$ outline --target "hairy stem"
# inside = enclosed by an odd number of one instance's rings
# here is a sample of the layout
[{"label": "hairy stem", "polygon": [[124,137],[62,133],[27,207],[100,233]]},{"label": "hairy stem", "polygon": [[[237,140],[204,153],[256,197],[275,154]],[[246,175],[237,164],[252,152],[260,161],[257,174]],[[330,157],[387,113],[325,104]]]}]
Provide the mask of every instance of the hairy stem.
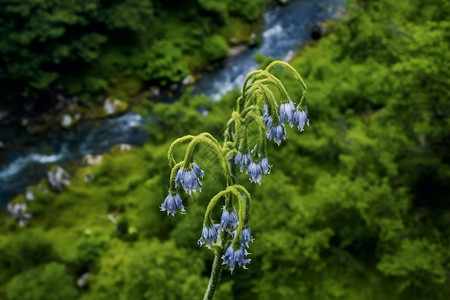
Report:
[{"label": "hairy stem", "polygon": [[211,274],[208,286],[203,299],[206,300],[212,300],[216,290],[218,286],[222,271],[223,270],[222,257],[225,253],[226,249],[226,245],[228,244],[230,234],[221,231],[219,234],[219,243],[223,246],[215,251],[215,257],[213,262]]},{"label": "hairy stem", "polygon": [[[219,231],[218,242],[221,246],[214,251],[215,257],[213,262],[212,269],[208,286],[203,299],[205,300],[209,300],[213,299],[217,286],[218,287],[222,271],[223,270],[222,257],[224,255],[229,243],[231,239],[231,235],[225,231]],[[232,185],[234,185],[237,183],[236,178],[237,172],[237,168],[235,164],[231,164],[231,172],[232,174],[230,182],[227,188]]]}]

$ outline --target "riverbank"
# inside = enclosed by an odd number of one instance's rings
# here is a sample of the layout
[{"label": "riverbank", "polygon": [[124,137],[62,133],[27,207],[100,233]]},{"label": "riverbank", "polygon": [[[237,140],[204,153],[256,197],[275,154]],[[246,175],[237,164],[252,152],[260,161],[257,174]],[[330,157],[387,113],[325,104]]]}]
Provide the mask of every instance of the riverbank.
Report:
[{"label": "riverbank", "polygon": [[[37,136],[29,136],[23,128],[8,128],[0,127],[0,140],[4,142],[4,148],[0,150],[0,181],[4,187],[0,192],[0,202],[4,205],[17,194],[23,192],[27,186],[38,182],[40,178],[46,177],[48,169],[52,164],[58,164],[63,166],[80,164],[84,156],[101,154],[117,144],[124,143],[134,145],[142,145],[148,135],[143,128],[154,118],[152,109],[140,110],[144,117],[130,110],[118,118],[109,118],[97,120],[87,120],[79,122],[69,131],[52,128],[45,133]],[[259,46],[231,57],[222,64],[220,68],[202,73],[194,85],[193,95],[206,94],[209,98],[217,98],[242,84],[242,75],[258,67],[258,63],[254,59],[255,53],[260,52],[264,55],[282,59],[288,58],[311,37],[311,29],[315,24],[328,20],[341,11],[343,2],[339,0],[293,1],[284,7],[275,7],[267,12],[264,16],[266,21],[262,31],[263,41]],[[142,101],[143,106],[152,106],[152,102]]]}]

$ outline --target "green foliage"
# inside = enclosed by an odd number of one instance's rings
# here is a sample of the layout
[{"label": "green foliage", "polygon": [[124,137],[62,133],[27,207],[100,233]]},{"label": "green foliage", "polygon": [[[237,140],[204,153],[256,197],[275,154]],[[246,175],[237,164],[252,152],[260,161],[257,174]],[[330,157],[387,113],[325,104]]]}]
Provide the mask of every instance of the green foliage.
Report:
[{"label": "green foliage", "polygon": [[228,54],[228,46],[224,38],[218,35],[214,35],[209,37],[205,38],[203,42],[204,44],[205,53],[208,59],[208,60],[212,62],[224,57]]},{"label": "green foliage", "polygon": [[227,23],[230,15],[234,15],[233,20],[242,24],[258,18],[262,13],[262,1],[187,1],[174,5],[158,0],[123,0],[108,2],[97,0],[87,2],[79,0],[64,1],[60,0],[42,1],[27,0],[6,2],[0,13],[0,69],[0,90],[4,96],[1,101],[16,101],[26,99],[45,101],[51,89],[60,84],[64,87],[64,94],[82,96],[85,101],[98,94],[106,92],[109,87],[115,87],[117,96],[124,94],[117,85],[125,75],[149,83],[164,85],[182,80],[186,75],[226,55],[228,48],[227,42],[218,34],[231,25]]},{"label": "green foliage", "polygon": [[32,269],[14,277],[8,284],[7,289],[7,300],[55,300],[64,299],[71,300],[77,299],[78,293],[74,286],[73,278],[66,274],[66,269],[64,265],[54,262]]},{"label": "green foliage", "polygon": [[[217,299],[447,299],[450,292],[448,281],[449,263],[450,208],[449,105],[449,43],[448,0],[429,1],[359,0],[349,2],[347,19],[330,24],[330,33],[318,42],[305,47],[292,63],[308,83],[308,106],[311,125],[300,136],[287,127],[288,143],[269,147],[271,174],[256,188],[250,183],[244,184],[252,195],[252,231],[256,239],[250,250],[252,260],[249,271],[238,270],[232,275],[224,273]],[[197,134],[206,130],[217,136],[221,134],[239,92],[233,91],[216,104],[204,96],[190,96],[188,92],[177,102],[170,104],[151,104],[146,108],[156,116],[149,128],[150,142],[140,149],[105,156],[101,165],[81,167],[75,175],[70,188],[59,194],[35,192],[36,199],[28,205],[35,215],[28,228],[9,227],[0,229],[0,298],[8,299],[5,291],[14,290],[18,280],[59,261],[57,273],[72,285],[77,272],[89,270],[89,290],[80,291],[81,299],[188,299],[201,297],[206,286],[212,255],[207,251],[199,251],[196,242],[201,232],[203,208],[214,192],[222,188],[222,178],[216,176],[213,163],[206,166],[203,191],[197,199],[183,202],[188,213],[172,220],[158,210],[167,192],[167,147],[177,137],[188,133]],[[107,218],[109,213],[126,216],[129,227],[139,231],[136,242],[117,238],[115,225]],[[107,62],[124,72],[128,70],[121,55],[115,54]],[[279,72],[293,96],[298,87],[289,76]],[[204,42],[199,28],[189,46]],[[94,181],[84,183],[85,174],[96,174]],[[167,28],[174,29],[173,19],[168,18]],[[271,59],[260,57],[259,61],[263,66]],[[67,276],[60,264],[77,268],[67,268]],[[84,234],[89,228],[93,235]],[[50,273],[45,282],[51,282]]]},{"label": "green foliage", "polygon": [[92,228],[86,229],[82,237],[78,240],[76,248],[77,250],[77,263],[81,272],[78,273],[86,272],[97,259],[103,251],[107,248],[109,240],[108,236],[99,228]]},{"label": "green foliage", "polygon": [[13,234],[6,236],[2,236],[0,240],[0,285],[3,284],[14,275],[40,264],[52,261],[56,256],[51,239],[44,233],[42,229],[31,229],[21,232],[14,232]]},{"label": "green foliage", "polygon": [[112,246],[113,252],[105,253],[100,262],[100,269],[98,275],[94,277],[90,291],[83,299],[155,299],[196,299],[201,297],[206,280],[200,276],[203,269],[203,262],[186,251],[178,248],[171,242],[162,243],[155,240],[143,242],[138,242],[130,246],[116,243]]}]

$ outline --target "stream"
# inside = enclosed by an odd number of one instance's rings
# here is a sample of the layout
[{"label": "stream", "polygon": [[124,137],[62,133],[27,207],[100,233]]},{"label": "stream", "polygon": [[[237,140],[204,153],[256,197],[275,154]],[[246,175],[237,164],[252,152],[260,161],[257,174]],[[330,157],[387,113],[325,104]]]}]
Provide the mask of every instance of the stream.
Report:
[{"label": "stream", "polygon": [[[16,195],[25,192],[26,186],[38,183],[40,179],[45,177],[50,166],[56,164],[64,166],[79,165],[83,157],[89,154],[95,155],[103,153],[111,149],[114,145],[122,143],[141,146],[148,138],[146,131],[138,127],[146,123],[151,117],[145,118],[131,111],[119,117],[106,119],[81,121],[70,131],[61,129],[34,136],[28,134],[25,129],[17,127],[0,128],[0,141],[4,144],[0,151],[0,207],[4,205]],[[263,38],[262,42],[259,46],[228,58],[221,67],[211,71],[207,71],[202,74],[202,78],[195,83],[194,90],[195,95],[203,93],[216,100],[226,93],[242,84],[247,73],[258,68],[258,64],[254,59],[255,53],[259,51],[266,56],[271,56],[277,59],[288,61],[303,44],[311,38],[311,30],[314,24],[331,19],[343,12],[345,0],[295,0],[284,6],[278,6],[264,13],[265,23],[262,34]]]}]

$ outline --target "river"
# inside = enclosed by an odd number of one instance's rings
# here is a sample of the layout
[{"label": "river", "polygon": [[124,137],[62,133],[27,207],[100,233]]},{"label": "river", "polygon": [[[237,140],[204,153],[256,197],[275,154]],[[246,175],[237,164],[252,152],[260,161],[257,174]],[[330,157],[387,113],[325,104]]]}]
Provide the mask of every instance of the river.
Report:
[{"label": "river", "polygon": [[[83,157],[88,154],[99,154],[107,151],[117,144],[124,143],[135,145],[142,145],[147,139],[147,133],[139,127],[149,120],[131,111],[119,117],[97,120],[87,120],[79,122],[73,130],[69,131],[61,129],[31,137],[23,128],[0,128],[0,141],[4,142],[4,147],[0,151],[0,206],[4,205],[16,195],[24,192],[28,185],[35,184],[41,179],[45,177],[49,166],[56,164],[64,166],[80,164]],[[345,0],[300,0],[292,1],[285,6],[278,6],[264,13],[265,23],[263,30],[263,41],[259,46],[227,59],[224,65],[214,70],[202,73],[202,78],[195,83],[194,94],[204,93],[217,101],[225,93],[241,85],[246,74],[259,66],[254,59],[254,55],[258,50],[264,55],[287,61],[304,43],[310,39],[312,26],[317,23],[334,18],[338,14],[343,12]]]}]

